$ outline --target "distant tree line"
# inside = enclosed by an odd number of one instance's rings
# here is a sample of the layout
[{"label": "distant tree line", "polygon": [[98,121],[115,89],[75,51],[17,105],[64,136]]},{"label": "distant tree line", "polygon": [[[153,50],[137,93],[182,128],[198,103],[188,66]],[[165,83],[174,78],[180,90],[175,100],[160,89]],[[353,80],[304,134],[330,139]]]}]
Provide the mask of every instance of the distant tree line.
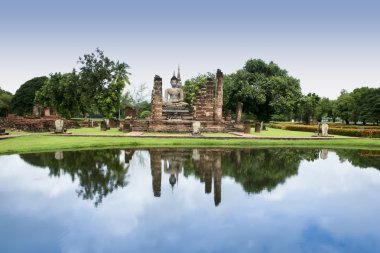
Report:
[{"label": "distant tree line", "polygon": [[[344,89],[336,100],[318,96],[316,93],[302,94],[300,82],[297,78],[290,76],[286,70],[281,68],[274,62],[267,63],[259,59],[250,59],[245,64],[243,68],[224,76],[224,110],[235,112],[237,102],[242,102],[245,118],[266,122],[271,120],[280,121],[286,121],[292,119],[308,124],[312,121],[320,121],[325,118],[332,121],[341,120],[347,124],[360,122],[364,124],[371,123],[379,124],[380,116],[380,88],[361,87],[349,92]],[[14,95],[0,89],[0,116],[5,116],[11,112],[20,115],[31,114],[33,105],[37,103],[43,106],[52,108],[62,116],[68,118],[80,115],[99,114],[108,118],[113,117],[124,116],[124,107],[129,106],[135,108],[140,118],[149,116],[150,104],[147,100],[148,96],[147,87],[144,83],[123,94],[124,87],[129,83],[129,66],[125,63],[115,62],[104,55],[103,51],[97,49],[95,53],[87,54],[79,58],[80,68],[69,73],[56,72],[48,77],[36,77],[21,85]],[[215,74],[211,73],[201,74],[186,81],[183,87],[186,101],[192,106],[197,95],[209,77],[215,79]]]}]

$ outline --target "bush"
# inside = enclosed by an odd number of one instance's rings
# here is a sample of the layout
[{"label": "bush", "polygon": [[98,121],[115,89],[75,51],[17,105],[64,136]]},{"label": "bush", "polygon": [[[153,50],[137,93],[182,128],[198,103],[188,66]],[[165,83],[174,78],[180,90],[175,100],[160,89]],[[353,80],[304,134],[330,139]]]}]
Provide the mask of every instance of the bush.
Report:
[{"label": "bush", "polygon": [[144,111],[140,113],[139,117],[140,119],[144,119],[148,117],[150,117],[151,113],[150,111]]},{"label": "bush", "polygon": [[[338,128],[334,126],[330,126],[328,132],[330,134],[346,136],[355,137],[380,138],[380,129],[369,129],[347,128]],[[301,125],[291,124],[293,125],[287,124],[272,124],[271,127],[274,128],[293,131],[315,132],[317,131],[317,125]]]}]

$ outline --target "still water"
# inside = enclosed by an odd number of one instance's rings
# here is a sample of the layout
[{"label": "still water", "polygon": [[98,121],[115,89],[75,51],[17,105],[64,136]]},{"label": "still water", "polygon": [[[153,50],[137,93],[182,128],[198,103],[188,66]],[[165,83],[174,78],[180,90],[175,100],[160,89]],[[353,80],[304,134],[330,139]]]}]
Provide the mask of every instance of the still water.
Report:
[{"label": "still water", "polygon": [[0,252],[8,253],[17,252],[380,252],[380,151],[294,149],[161,149],[139,150],[103,150],[28,154],[0,156]]}]

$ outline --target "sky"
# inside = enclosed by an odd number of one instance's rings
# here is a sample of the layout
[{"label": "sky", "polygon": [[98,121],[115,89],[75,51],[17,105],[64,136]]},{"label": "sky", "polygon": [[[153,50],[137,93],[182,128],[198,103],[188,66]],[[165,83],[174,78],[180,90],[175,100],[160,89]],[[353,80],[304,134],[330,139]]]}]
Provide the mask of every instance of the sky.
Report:
[{"label": "sky", "polygon": [[75,0],[0,0],[0,87],[13,93],[25,82],[34,77],[48,75],[55,72],[67,72],[79,67],[77,62],[79,57],[92,52],[98,47],[110,58],[127,63],[130,67],[130,80],[133,87],[145,83],[150,89],[155,73],[163,78],[164,88],[169,87],[169,82],[174,70],[180,65],[182,81],[194,77],[199,73],[214,72],[219,68],[227,75],[243,67],[247,59],[260,58],[267,62],[273,61],[295,78],[299,79],[304,93],[312,92],[335,99],[343,88],[349,91],[361,86],[380,87],[380,2],[368,0],[355,1],[347,0],[259,0],[238,0],[232,1],[194,0],[190,1],[156,0],[121,1]]}]

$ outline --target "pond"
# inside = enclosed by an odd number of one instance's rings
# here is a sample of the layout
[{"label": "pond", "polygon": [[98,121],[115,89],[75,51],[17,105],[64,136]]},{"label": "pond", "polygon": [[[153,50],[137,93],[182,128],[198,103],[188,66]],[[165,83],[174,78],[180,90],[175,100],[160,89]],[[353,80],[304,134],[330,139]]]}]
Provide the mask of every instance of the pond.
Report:
[{"label": "pond", "polygon": [[269,148],[265,149],[171,149],[74,151],[0,156],[0,252],[212,252],[376,252],[380,247],[380,151]]}]

